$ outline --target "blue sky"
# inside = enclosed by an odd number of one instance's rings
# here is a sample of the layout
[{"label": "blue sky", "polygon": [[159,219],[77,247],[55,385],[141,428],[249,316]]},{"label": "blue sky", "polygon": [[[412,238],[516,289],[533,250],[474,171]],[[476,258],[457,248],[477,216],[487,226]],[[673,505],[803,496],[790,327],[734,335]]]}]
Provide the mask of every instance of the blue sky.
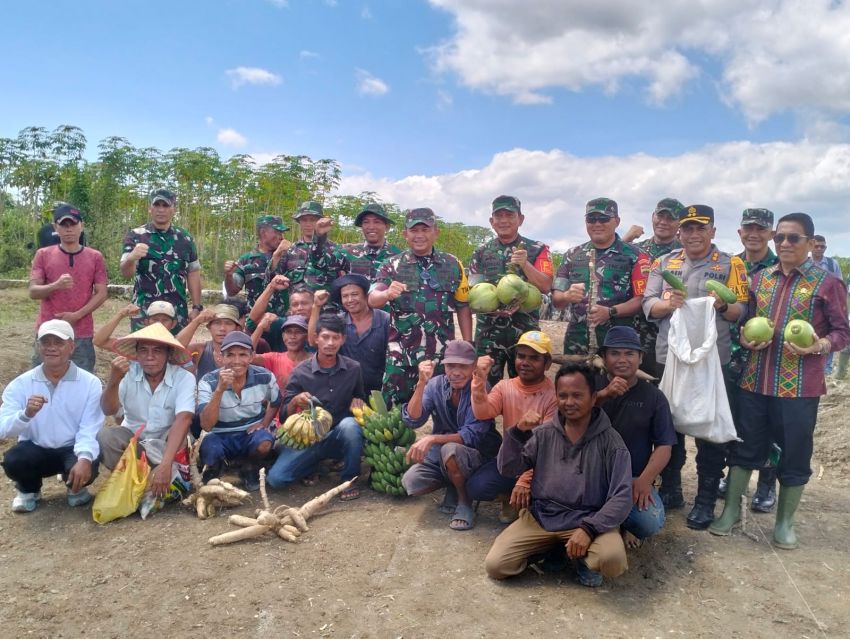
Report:
[{"label": "blue sky", "polygon": [[23,126],[75,124],[85,131],[93,155],[96,142],[109,135],[122,135],[139,147],[213,146],[224,156],[247,152],[261,161],[280,152],[334,158],[344,165],[343,193],[369,189],[403,206],[430,205],[447,218],[486,222],[488,202],[502,191],[516,193],[526,203],[528,231],[562,249],[582,239],[581,225],[564,225],[590,198],[605,194],[620,201],[624,224],[646,223],[654,201],[669,195],[715,205],[723,239],[731,245],[742,207],[762,205],[778,211],[810,210],[834,239],[830,247],[850,255],[850,234],[843,229],[848,185],[847,115],[850,110],[849,45],[829,36],[850,30],[850,13],[844,4],[815,0],[741,0],[740,6],[696,9],[668,0],[644,7],[622,0],[599,4],[588,0],[401,0],[378,2],[307,0],[39,2],[5,2],[1,11],[6,54],[0,61],[4,97],[0,104],[0,136],[13,137]]}]

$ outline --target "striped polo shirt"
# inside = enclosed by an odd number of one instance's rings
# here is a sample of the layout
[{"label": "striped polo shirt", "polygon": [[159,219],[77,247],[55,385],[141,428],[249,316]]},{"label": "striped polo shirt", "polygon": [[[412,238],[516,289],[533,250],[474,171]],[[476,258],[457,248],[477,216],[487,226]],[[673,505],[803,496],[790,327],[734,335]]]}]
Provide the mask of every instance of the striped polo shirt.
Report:
[{"label": "striped polo shirt", "polygon": [[[275,377],[271,371],[259,366],[249,365],[246,375],[246,382],[238,396],[231,387],[222,394],[218,420],[212,430],[219,433],[243,432],[263,419],[267,402],[274,406],[280,406],[280,393]],[[210,400],[219,380],[219,368],[202,377],[198,385],[198,399],[197,414],[200,415]]]}]

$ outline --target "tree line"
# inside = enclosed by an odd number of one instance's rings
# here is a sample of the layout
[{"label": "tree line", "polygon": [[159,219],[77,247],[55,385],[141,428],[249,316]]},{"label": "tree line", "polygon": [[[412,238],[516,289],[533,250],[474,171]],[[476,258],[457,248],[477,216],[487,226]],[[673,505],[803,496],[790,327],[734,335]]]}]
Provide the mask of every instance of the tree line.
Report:
[{"label": "tree line", "polygon": [[[248,250],[255,242],[255,218],[264,214],[280,215],[291,229],[285,236],[295,241],[298,230],[291,217],[299,203],[312,198],[325,204],[327,214],[337,222],[331,238],[339,242],[360,241],[361,233],[351,223],[365,202],[381,201],[376,194],[334,195],[342,175],[339,163],[332,159],[315,160],[303,155],[279,155],[267,163],[259,164],[249,155],[239,154],[223,159],[213,147],[175,148],[165,151],[152,147],[137,148],[125,137],[109,136],[97,144],[96,159],[87,159],[88,140],[80,127],[64,124],[51,131],[43,127],[29,126],[12,138],[0,138],[0,237],[0,273],[22,273],[31,262],[36,234],[42,224],[52,220],[50,212],[55,201],[68,201],[82,211],[89,245],[104,253],[111,281],[122,280],[118,268],[122,239],[127,230],[147,222],[148,192],[159,186],[168,186],[178,194],[178,215],[175,223],[190,230],[197,243],[206,284],[215,288],[222,277],[223,262]],[[439,248],[457,255],[465,264],[477,244],[493,236],[489,228],[440,221]],[[387,237],[390,242],[403,247],[403,211],[393,202],[381,202],[396,223]]]}]

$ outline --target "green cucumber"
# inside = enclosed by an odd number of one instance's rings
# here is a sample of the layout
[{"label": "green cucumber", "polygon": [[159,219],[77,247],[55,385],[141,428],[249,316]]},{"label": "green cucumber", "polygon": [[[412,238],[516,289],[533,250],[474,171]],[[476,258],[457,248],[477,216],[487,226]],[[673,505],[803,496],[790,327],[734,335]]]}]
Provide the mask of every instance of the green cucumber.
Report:
[{"label": "green cucumber", "polygon": [[682,292],[687,297],[687,289],[685,285],[679,277],[669,271],[662,271],[662,277],[667,284],[673,288]]},{"label": "green cucumber", "polygon": [[733,304],[737,302],[737,297],[735,293],[721,282],[710,279],[706,281],[705,286],[707,291],[715,293],[720,300],[728,304]]}]

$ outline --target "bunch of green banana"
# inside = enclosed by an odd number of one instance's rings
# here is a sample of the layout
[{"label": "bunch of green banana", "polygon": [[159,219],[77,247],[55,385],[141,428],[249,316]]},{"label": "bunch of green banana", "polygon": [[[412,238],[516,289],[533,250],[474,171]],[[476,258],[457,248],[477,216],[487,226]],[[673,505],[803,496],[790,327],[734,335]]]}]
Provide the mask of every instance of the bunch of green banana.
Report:
[{"label": "bunch of green banana", "polygon": [[406,492],[401,484],[401,477],[410,465],[405,460],[406,449],[400,446],[392,447],[384,443],[377,443],[367,442],[364,447],[365,459],[372,468],[370,480],[372,488],[377,491],[397,496],[405,496]]},{"label": "bunch of green banana", "polygon": [[415,439],[415,433],[404,424],[401,418],[400,409],[397,407],[386,414],[375,413],[366,417],[363,427],[363,434],[366,440],[374,444],[384,443],[393,446],[409,446]]}]

